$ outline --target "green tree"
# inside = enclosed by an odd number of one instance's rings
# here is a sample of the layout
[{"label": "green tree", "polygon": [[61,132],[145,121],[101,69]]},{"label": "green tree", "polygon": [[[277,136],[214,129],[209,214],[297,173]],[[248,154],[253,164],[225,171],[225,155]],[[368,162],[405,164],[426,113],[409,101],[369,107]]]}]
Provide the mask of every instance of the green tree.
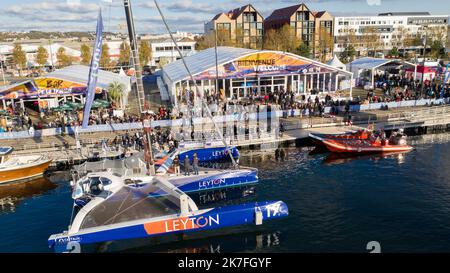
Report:
[{"label": "green tree", "polygon": [[297,54],[304,57],[309,58],[311,58],[311,47],[309,46],[305,43],[301,43],[299,47],[297,49]]},{"label": "green tree", "polygon": [[130,60],[130,55],[131,50],[129,45],[128,43],[124,41],[120,46],[120,52],[119,63],[122,64],[129,64]]},{"label": "green tree", "polygon": [[72,63],[72,58],[68,55],[66,54],[66,50],[64,47],[60,47],[57,52],[56,57],[57,55],[57,61],[59,66],[61,67],[70,66]]},{"label": "green tree", "polygon": [[23,70],[26,66],[26,55],[22,48],[20,44],[16,44],[14,45],[13,54],[13,61],[19,71],[19,74],[21,77],[22,73],[22,68]]},{"label": "green tree", "polygon": [[121,106],[121,99],[123,95],[125,88],[121,83],[115,81],[108,86],[108,91],[107,89],[109,99],[117,106]]},{"label": "green tree", "polygon": [[148,42],[143,40],[141,40],[139,48],[139,56],[140,64],[143,66],[147,65],[150,61],[152,56],[151,47],[150,47]]},{"label": "green tree", "polygon": [[438,59],[444,56],[445,54],[445,49],[443,44],[440,40],[436,40],[432,42],[431,47],[431,55],[434,59]]},{"label": "green tree", "polygon": [[356,57],[356,52],[355,48],[351,45],[347,45],[342,53],[341,52],[340,58],[344,63],[348,63],[354,60],[355,55]]},{"label": "green tree", "polygon": [[39,46],[37,50],[36,62],[41,66],[45,66],[47,62],[49,55],[47,51],[43,46]]},{"label": "green tree", "polygon": [[91,61],[92,53],[90,47],[86,44],[82,44],[81,47],[81,63],[85,65],[89,65]]},{"label": "green tree", "polygon": [[101,57],[99,63],[101,68],[105,69],[106,68],[110,67],[111,63],[111,61],[109,53],[109,48],[107,44],[103,44],[102,47],[102,52]]},{"label": "green tree", "polygon": [[396,56],[396,57],[400,55],[399,51],[397,47],[393,47],[391,51],[390,50],[390,55],[392,56]]}]

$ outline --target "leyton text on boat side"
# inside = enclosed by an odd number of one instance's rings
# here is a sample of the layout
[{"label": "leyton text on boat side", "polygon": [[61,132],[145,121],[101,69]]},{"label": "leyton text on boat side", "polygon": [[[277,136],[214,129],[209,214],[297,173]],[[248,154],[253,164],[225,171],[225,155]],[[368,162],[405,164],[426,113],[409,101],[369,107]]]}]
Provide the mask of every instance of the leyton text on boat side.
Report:
[{"label": "leyton text on boat side", "polygon": [[[247,167],[231,168],[225,169],[199,168],[199,174],[184,175],[180,173],[176,173],[176,171],[172,165],[173,158],[177,156],[176,151],[167,156],[164,161],[161,162],[156,175],[166,177],[168,181],[176,186],[185,193],[192,193],[234,187],[238,187],[248,185],[253,185],[258,183],[258,169]],[[131,179],[136,176],[146,174],[145,164],[142,159],[143,156],[140,152],[129,157],[112,160],[106,159],[102,161],[94,162],[87,162],[73,167],[73,186],[78,180],[87,179],[96,179],[96,172],[103,172],[107,170],[112,174],[114,173],[119,174],[126,179]],[[154,192],[153,195],[158,194],[158,192]]]},{"label": "leyton text on boat side", "polygon": [[[228,227],[237,225],[252,224],[260,225],[264,221],[288,216],[288,207],[283,201],[269,201],[244,204],[199,210],[194,201],[163,177],[137,177],[133,180],[125,180],[119,176],[108,173],[98,173],[100,183],[92,183],[88,180],[79,181],[73,194],[74,204],[72,218],[68,231],[58,234],[51,235],[48,241],[49,247],[55,247],[56,251],[65,250],[69,242],[75,242],[80,245],[110,241],[166,235],[176,233],[208,230]],[[165,194],[150,198],[152,193],[163,190]]]}]

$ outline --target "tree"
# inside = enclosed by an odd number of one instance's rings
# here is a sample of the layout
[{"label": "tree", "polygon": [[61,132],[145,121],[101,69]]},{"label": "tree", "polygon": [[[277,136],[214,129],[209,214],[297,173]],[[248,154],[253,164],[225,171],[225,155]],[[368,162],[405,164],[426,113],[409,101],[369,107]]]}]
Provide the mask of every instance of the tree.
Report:
[{"label": "tree", "polygon": [[21,76],[22,68],[23,70],[26,66],[27,58],[26,60],[26,55],[22,48],[20,44],[16,44],[14,45],[13,54],[13,61],[19,71],[19,75]]},{"label": "tree", "polygon": [[141,40],[139,48],[139,59],[142,66],[143,66],[147,65],[150,61],[152,57],[151,47],[150,47],[148,42],[143,40]]},{"label": "tree", "polygon": [[117,105],[122,106],[121,103],[121,101],[125,88],[121,83],[115,81],[108,86],[108,91],[107,89],[109,99],[117,106]]},{"label": "tree", "polygon": [[37,50],[36,62],[41,66],[45,66],[47,63],[47,62],[49,55],[47,51],[43,46],[39,46]]},{"label": "tree", "polygon": [[380,33],[378,29],[370,26],[371,27],[367,27],[364,29],[363,40],[365,45],[368,50],[367,55],[368,55],[369,51],[372,50],[374,57],[376,53],[384,44],[382,40],[381,41]]},{"label": "tree", "polygon": [[290,25],[286,24],[278,30],[278,36],[280,40],[279,41],[281,48],[282,51],[293,53],[297,53],[301,43],[300,39],[297,38],[295,33],[295,29],[293,29]]},{"label": "tree", "polygon": [[445,54],[445,48],[443,44],[440,40],[436,40],[432,42],[431,47],[431,55],[434,59],[438,59],[442,58]]},{"label": "tree", "polygon": [[[224,29],[217,29],[217,46],[232,46],[245,47],[242,35],[240,29],[236,29],[236,38],[234,42],[232,39],[231,34],[228,30]],[[196,50],[203,50],[208,48],[215,47],[216,43],[216,35],[215,31],[211,31],[197,38],[196,39]]]},{"label": "tree", "polygon": [[352,61],[353,61],[354,57],[356,56],[356,52],[355,48],[351,45],[347,45],[342,53],[341,52],[340,58],[344,63],[348,63]]},{"label": "tree", "polygon": [[89,46],[85,44],[81,45],[81,63],[85,65],[89,65],[91,61],[92,54],[91,50]]},{"label": "tree", "polygon": [[68,55],[66,54],[66,50],[64,47],[60,47],[57,52],[57,61],[59,66],[62,67],[68,66],[72,64],[72,58]]},{"label": "tree", "polygon": [[278,44],[277,35],[277,31],[274,29],[270,29],[266,31],[264,37],[263,49],[270,50],[278,50]]},{"label": "tree", "polygon": [[328,54],[333,52],[334,40],[334,38],[326,27],[321,27],[319,31],[318,47],[318,51],[319,59],[321,62],[325,62],[327,58]]},{"label": "tree", "polygon": [[109,48],[107,44],[103,44],[102,47],[102,52],[101,57],[99,63],[101,68],[105,69],[106,68],[110,67],[111,63],[111,60],[109,54]]},{"label": "tree", "polygon": [[276,29],[270,29],[265,33],[263,49],[275,50],[293,53],[299,53],[299,47],[301,46],[301,42],[299,38],[295,36],[295,31],[290,25],[286,24],[281,27],[282,28]]},{"label": "tree", "polygon": [[130,62],[131,50],[130,45],[126,42],[124,41],[120,46],[120,52],[119,63],[122,64],[129,64]]},{"label": "tree", "polygon": [[361,37],[363,36],[358,36],[356,35],[354,30],[348,27],[347,27],[342,30],[343,35],[337,36],[337,42],[343,45],[344,48],[348,48],[350,46],[355,52],[355,56],[357,51],[361,51],[363,49],[360,47],[361,41]]},{"label": "tree", "polygon": [[400,54],[397,47],[393,47],[391,51],[390,50],[390,55],[392,56],[396,56],[396,57],[400,55]]},{"label": "tree", "polygon": [[159,61],[159,67],[161,68],[167,64],[171,62],[170,61],[169,58],[165,57],[161,57]]},{"label": "tree", "polygon": [[297,50],[297,54],[306,58],[311,58],[311,47],[309,46],[305,43],[301,43]]},{"label": "tree", "polygon": [[400,52],[403,52],[403,56],[405,56],[405,48],[409,45],[407,45],[410,33],[406,27],[401,26],[394,32],[393,36],[393,40],[394,46],[395,47],[402,50],[398,52],[400,56]]}]

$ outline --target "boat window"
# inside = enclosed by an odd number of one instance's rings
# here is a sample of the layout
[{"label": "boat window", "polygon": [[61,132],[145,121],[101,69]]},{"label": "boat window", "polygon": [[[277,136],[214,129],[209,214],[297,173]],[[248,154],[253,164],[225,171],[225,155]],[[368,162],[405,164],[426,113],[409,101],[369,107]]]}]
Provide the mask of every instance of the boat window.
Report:
[{"label": "boat window", "polygon": [[179,199],[167,194],[159,197],[149,197],[150,193],[160,189],[151,185],[145,186],[147,187],[138,188],[126,186],[110,196],[104,201],[91,210],[85,217],[80,228],[83,229],[106,225],[115,224],[130,221],[163,216],[177,213],[179,210]]},{"label": "boat window", "polygon": [[101,177],[99,178],[101,182],[104,186],[109,185],[113,182],[109,179],[104,177]]},{"label": "boat window", "polygon": [[91,194],[95,195],[99,195],[102,191],[102,184],[99,177],[90,177],[89,180],[89,189]]}]

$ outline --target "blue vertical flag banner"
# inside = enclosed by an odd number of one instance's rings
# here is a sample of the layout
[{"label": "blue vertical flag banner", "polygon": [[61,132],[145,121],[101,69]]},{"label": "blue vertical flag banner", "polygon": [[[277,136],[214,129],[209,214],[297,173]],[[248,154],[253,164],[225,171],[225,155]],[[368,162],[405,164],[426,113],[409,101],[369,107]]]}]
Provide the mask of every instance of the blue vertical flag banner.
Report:
[{"label": "blue vertical flag banner", "polygon": [[91,109],[95,94],[97,83],[98,78],[99,64],[102,52],[102,45],[103,39],[102,35],[103,31],[103,23],[102,19],[101,8],[98,15],[97,28],[97,34],[93,52],[89,74],[89,78],[87,86],[87,91],[86,102],[84,107],[84,111],[82,127],[83,129],[87,128]]}]

